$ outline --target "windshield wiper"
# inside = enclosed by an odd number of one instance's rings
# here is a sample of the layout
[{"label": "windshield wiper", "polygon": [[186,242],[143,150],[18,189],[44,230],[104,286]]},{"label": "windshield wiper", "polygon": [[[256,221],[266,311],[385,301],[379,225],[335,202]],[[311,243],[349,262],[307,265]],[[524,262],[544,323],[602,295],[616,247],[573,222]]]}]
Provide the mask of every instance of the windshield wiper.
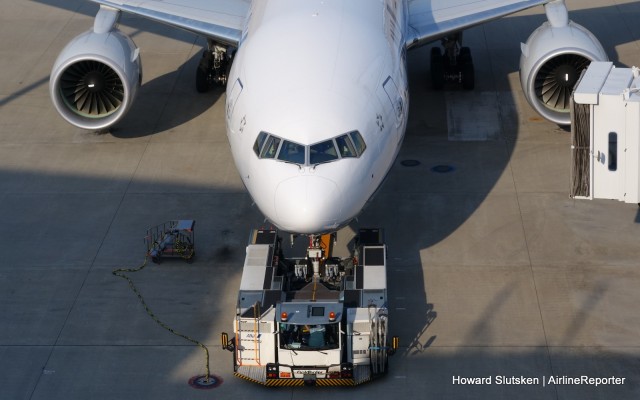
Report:
[{"label": "windshield wiper", "polygon": [[283,160],[280,161],[282,161],[289,164],[296,165],[299,169],[303,169],[302,168],[301,164],[295,162]]}]

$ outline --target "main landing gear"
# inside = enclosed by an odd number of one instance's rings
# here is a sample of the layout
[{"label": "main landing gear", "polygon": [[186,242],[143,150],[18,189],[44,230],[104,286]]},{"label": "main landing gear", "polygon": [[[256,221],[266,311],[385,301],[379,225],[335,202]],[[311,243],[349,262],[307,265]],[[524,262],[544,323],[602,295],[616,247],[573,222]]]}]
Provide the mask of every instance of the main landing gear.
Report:
[{"label": "main landing gear", "polygon": [[475,78],[473,61],[469,47],[462,47],[462,31],[442,39],[442,46],[444,53],[440,47],[433,47],[431,50],[431,77],[433,89],[441,91],[444,87],[445,83],[454,83],[461,84],[464,90],[470,90],[474,89],[475,83]]},{"label": "main landing gear", "polygon": [[229,48],[211,40],[208,40],[208,48],[204,50],[196,72],[196,88],[198,92],[202,93],[206,92],[215,86],[220,86],[224,87],[226,85],[232,60],[232,53]]}]

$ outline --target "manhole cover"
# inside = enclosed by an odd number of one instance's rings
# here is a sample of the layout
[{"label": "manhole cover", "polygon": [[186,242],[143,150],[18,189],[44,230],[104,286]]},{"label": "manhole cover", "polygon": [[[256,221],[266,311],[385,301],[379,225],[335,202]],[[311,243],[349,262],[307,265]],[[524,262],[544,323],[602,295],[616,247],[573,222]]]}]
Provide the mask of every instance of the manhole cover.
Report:
[{"label": "manhole cover", "polygon": [[431,170],[432,172],[444,174],[445,173],[449,173],[455,170],[455,169],[453,166],[449,165],[438,165],[431,168]]},{"label": "manhole cover", "polygon": [[214,375],[210,375],[208,379],[207,379],[206,375],[200,375],[202,376],[197,376],[190,378],[188,383],[192,387],[196,389],[212,389],[220,386],[223,382],[222,378]]},{"label": "manhole cover", "polygon": [[420,165],[420,163],[418,160],[414,160],[408,159],[410,160],[404,160],[400,162],[401,165],[407,167],[414,167]]}]

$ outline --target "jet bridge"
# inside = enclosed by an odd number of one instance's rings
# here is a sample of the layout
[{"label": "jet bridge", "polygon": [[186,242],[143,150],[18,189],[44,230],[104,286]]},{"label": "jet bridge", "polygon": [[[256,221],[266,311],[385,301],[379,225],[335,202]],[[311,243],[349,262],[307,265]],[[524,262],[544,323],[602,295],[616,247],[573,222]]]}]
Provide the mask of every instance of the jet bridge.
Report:
[{"label": "jet bridge", "polygon": [[640,69],[636,67],[630,68],[615,68],[611,62],[593,62],[582,76],[574,91],[571,110],[572,122],[572,147],[571,197],[583,199],[614,199],[628,203],[640,203]]}]

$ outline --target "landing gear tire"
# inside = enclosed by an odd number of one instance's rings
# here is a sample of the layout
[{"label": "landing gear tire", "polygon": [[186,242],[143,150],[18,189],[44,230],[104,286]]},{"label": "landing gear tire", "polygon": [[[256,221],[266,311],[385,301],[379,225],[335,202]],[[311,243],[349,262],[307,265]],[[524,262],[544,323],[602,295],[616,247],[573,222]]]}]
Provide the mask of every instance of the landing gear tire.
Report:
[{"label": "landing gear tire", "polygon": [[210,75],[210,69],[211,71],[210,62],[210,55],[209,57],[205,51],[196,71],[196,90],[200,93],[205,93],[210,90],[212,85]]},{"label": "landing gear tire", "polygon": [[444,61],[440,47],[433,47],[431,50],[430,69],[431,67],[431,78],[432,88],[435,90],[442,90],[444,87]]},{"label": "landing gear tire", "polygon": [[475,73],[474,68],[473,61],[469,47],[462,47],[460,50],[459,57],[460,71],[462,75],[462,86],[464,90],[473,90],[475,86]]}]

